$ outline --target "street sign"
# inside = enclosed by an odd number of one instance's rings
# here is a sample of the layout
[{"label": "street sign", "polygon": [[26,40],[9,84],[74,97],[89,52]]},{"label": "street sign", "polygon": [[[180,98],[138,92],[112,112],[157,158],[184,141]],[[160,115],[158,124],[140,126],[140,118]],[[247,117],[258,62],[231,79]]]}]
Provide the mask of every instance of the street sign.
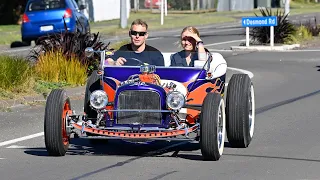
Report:
[{"label": "street sign", "polygon": [[277,26],[277,17],[275,16],[270,16],[268,17],[243,17],[242,20],[242,27],[254,27],[271,26]]},{"label": "street sign", "polygon": [[249,44],[249,28],[252,27],[270,27],[270,46],[274,46],[274,26],[276,26],[278,25],[277,20],[277,16],[269,16],[265,17],[242,17],[242,27],[245,27],[246,29],[246,45],[248,48]]}]

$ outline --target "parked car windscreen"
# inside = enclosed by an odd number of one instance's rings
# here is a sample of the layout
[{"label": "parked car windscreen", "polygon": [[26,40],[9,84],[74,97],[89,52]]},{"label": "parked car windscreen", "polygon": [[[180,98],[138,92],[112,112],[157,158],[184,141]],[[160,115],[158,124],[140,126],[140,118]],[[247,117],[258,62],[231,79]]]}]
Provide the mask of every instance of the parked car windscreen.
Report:
[{"label": "parked car windscreen", "polygon": [[65,0],[36,0],[32,1],[28,4],[27,11],[31,12],[32,11],[50,10],[55,9],[59,9],[64,8],[66,7]]}]

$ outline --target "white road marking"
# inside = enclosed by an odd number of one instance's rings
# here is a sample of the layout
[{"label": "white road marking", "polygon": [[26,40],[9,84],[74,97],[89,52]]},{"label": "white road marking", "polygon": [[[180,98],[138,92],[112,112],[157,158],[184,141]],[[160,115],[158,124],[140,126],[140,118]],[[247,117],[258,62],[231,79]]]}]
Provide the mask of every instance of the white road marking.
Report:
[{"label": "white road marking", "polygon": [[148,38],[147,41],[150,40],[148,41],[153,40],[163,39],[163,37],[151,37],[153,38]]},{"label": "white road marking", "polygon": [[26,146],[12,145],[5,148],[14,149],[24,149],[28,147]]},{"label": "white road marking", "polygon": [[[236,22],[232,22],[236,24],[232,25],[230,25],[218,26],[220,27],[213,25],[214,26],[210,25],[209,25],[197,28],[200,30],[210,28],[222,29],[227,28],[231,28],[240,26],[237,24],[242,22],[240,21]],[[172,33],[176,32],[180,33],[182,31],[180,30],[170,30],[163,32],[166,33]]]},{"label": "white road marking", "polygon": [[229,49],[231,50],[225,49],[207,49],[210,51],[217,52],[221,51],[219,52],[233,52],[233,50]]},{"label": "white road marking", "polygon": [[239,40],[227,41],[217,43],[207,44],[204,45],[205,47],[210,46],[214,46],[224,44],[228,44],[238,42],[242,42],[246,40],[244,39]]},{"label": "white road marking", "polygon": [[232,29],[227,29],[217,30],[205,31],[201,32],[201,35],[208,33],[211,33],[224,32],[237,31],[245,29],[243,28],[236,28]]},{"label": "white road marking", "polygon": [[38,133],[22,137],[6,141],[2,142],[0,142],[0,147],[3,146],[4,146],[15,143],[22,141],[23,141],[34,138],[41,136],[45,135],[44,134],[44,132],[39,132],[41,133]]},{"label": "white road marking", "polygon": [[299,50],[294,50],[280,51],[281,52],[320,52],[320,49],[303,49]]},{"label": "white road marking", "polygon": [[4,160],[6,158],[0,158],[0,160]]},{"label": "white road marking", "polygon": [[235,71],[238,71],[248,75],[251,79],[252,77],[253,79],[254,75],[252,72],[242,69],[230,67],[227,68]]},{"label": "white road marking", "polygon": [[30,48],[21,48],[17,49],[11,50],[6,50],[0,51],[0,55],[2,53],[7,53],[16,52],[25,51],[29,51],[32,49]]},{"label": "white road marking", "polygon": [[[201,32],[202,35],[208,33],[214,33],[223,32],[238,31],[244,28],[235,28],[233,29],[227,29],[215,30],[205,31]],[[175,37],[180,37],[180,34],[176,35],[173,36]]]}]

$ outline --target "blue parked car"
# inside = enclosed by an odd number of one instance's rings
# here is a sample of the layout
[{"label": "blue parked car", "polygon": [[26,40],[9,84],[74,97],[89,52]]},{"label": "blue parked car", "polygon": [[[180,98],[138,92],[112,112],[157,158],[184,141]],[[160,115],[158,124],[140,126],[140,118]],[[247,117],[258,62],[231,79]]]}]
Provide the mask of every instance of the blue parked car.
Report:
[{"label": "blue parked car", "polygon": [[75,32],[77,31],[83,33],[90,32],[90,26],[88,18],[80,11],[86,8],[86,6],[81,4],[78,8],[78,4],[73,0],[29,0],[26,5],[25,12],[23,15],[23,22],[21,28],[22,41],[28,45],[31,45],[31,41],[35,40],[35,43],[39,37],[57,33],[65,32],[64,21],[65,20],[69,32]]}]

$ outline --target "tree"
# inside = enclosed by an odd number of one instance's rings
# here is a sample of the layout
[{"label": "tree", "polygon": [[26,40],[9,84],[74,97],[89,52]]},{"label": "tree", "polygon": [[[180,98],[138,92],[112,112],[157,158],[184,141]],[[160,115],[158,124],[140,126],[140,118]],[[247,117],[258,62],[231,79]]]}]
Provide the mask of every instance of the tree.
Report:
[{"label": "tree", "polygon": [[4,2],[0,4],[0,25],[6,25],[13,24],[17,24],[18,19],[19,21],[20,16],[24,11],[27,1],[28,0],[1,0],[4,1]]}]

